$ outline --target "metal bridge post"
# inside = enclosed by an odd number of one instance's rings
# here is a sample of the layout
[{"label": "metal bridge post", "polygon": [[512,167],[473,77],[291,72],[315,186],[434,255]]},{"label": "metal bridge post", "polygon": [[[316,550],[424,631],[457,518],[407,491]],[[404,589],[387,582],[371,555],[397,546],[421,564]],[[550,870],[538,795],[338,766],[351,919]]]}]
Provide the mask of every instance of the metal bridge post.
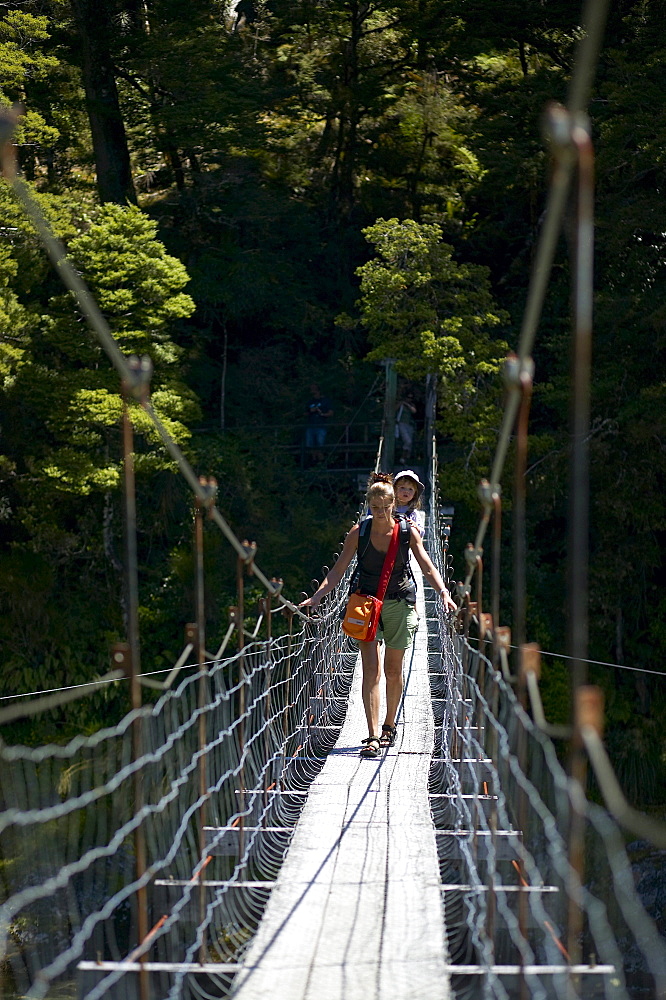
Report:
[{"label": "metal bridge post", "polygon": [[[236,579],[237,593],[237,607],[233,609],[236,619],[238,635],[239,665],[239,680],[240,684],[239,697],[239,786],[238,790],[239,806],[239,865],[244,851],[244,835],[246,798],[245,777],[245,766],[243,761],[245,746],[245,717],[247,705],[246,676],[244,653],[245,639],[244,619],[245,615],[244,572],[247,565],[251,567],[256,549],[256,543],[251,544],[245,539],[242,544],[245,555],[237,557]],[[240,879],[244,876],[245,868],[240,870]]]},{"label": "metal bridge post", "polygon": [[584,836],[586,819],[581,797],[585,795],[587,767],[579,721],[581,690],[587,681],[588,623],[589,482],[589,447],[591,358],[593,295],[594,154],[586,115],[569,116],[570,140],[578,159],[574,332],[572,358],[572,391],[571,414],[572,448],[570,465],[569,558],[568,652],[572,659],[572,681],[574,732],[571,747],[570,772],[582,795],[572,795],[569,843],[571,877],[568,936],[569,955],[572,965],[580,962],[583,913],[577,881],[582,884],[584,876]]},{"label": "metal bridge post", "polygon": [[[478,645],[478,665],[477,684],[481,695],[485,697],[485,687],[486,673],[485,666],[486,660],[484,652],[485,638],[485,619],[482,609],[483,585],[483,566],[482,549],[476,553],[476,567],[477,583],[476,606]],[[473,724],[477,725],[477,742],[480,742],[480,733],[485,730],[485,715],[481,698],[479,698],[474,710]]]},{"label": "metal bridge post", "polygon": [[[534,672],[536,676],[540,676],[540,649],[536,643],[523,643],[519,649],[518,697],[523,709],[527,709],[528,700],[527,691],[527,676],[528,672]],[[518,800],[517,809],[519,830],[526,836],[528,817],[528,795],[524,787],[520,787],[518,791]],[[518,902],[518,918],[520,935],[523,939],[527,939],[528,911],[528,902],[526,893],[520,890]],[[527,774],[527,734],[522,724],[518,731],[517,757],[520,770],[522,774]],[[520,985],[520,1000],[524,1000],[527,995],[527,985],[524,975],[521,970]],[[522,865],[519,873],[521,889],[526,885]]]},{"label": "metal bridge post", "polygon": [[[205,709],[209,699],[209,689],[205,651],[205,602],[204,579],[203,522],[203,509],[209,508],[214,499],[216,488],[215,480],[208,480],[204,477],[200,477],[199,483],[209,493],[205,501],[195,496],[194,537],[195,565],[195,608],[197,660],[199,673],[198,702],[200,713],[198,725],[198,732],[200,756],[199,761],[199,796],[202,801],[199,810],[199,846],[202,865],[198,878],[199,886],[199,906],[200,926],[204,926],[206,900],[204,855],[206,851],[206,840],[205,827],[207,818],[208,780],[208,766],[206,750],[207,742],[207,723]],[[204,965],[207,955],[206,943],[203,939],[200,948],[200,962]]]},{"label": "metal bridge post", "polygon": [[[129,398],[140,399],[147,394],[150,365],[133,356],[129,361],[132,378],[122,381],[123,412],[122,419],[124,523],[125,535],[125,576],[127,631],[130,679],[130,693],[132,709],[137,712],[142,706],[140,679],[140,654],[138,612],[138,573],[133,426],[129,415]],[[136,893],[138,939],[140,946],[147,937],[149,929],[148,903],[146,886],[141,884]],[[135,830],[134,839],[136,880],[140,881],[144,877],[147,865],[145,830],[141,822]],[[135,762],[142,757],[142,720],[140,716],[132,722],[132,758]],[[143,773],[137,768],[134,779],[134,804],[135,816],[141,812],[144,802]],[[139,958],[141,965],[139,976],[140,1000],[150,1000],[150,986],[148,972],[143,966],[147,957],[142,953]]]},{"label": "metal bridge post", "polygon": [[591,356],[593,287],[593,206],[594,162],[592,145],[586,122],[572,124],[571,137],[578,153],[579,169],[577,234],[576,247],[575,326],[572,359],[572,394],[571,417],[572,443],[570,474],[569,553],[569,653],[573,659],[573,687],[585,684],[587,677],[588,607],[589,497],[589,447]]},{"label": "metal bridge post", "polygon": [[292,683],[291,672],[293,645],[293,630],[294,612],[286,606],[283,611],[288,620],[288,634],[287,647],[284,707],[282,713],[282,722],[283,754],[290,729],[289,726],[289,715],[291,704],[291,699]]},{"label": "metal bridge post", "polygon": [[[244,626],[244,578],[243,574],[245,563],[242,557],[238,555],[236,563],[236,577],[237,603],[235,611],[237,624],[239,659],[239,727],[238,734],[239,774],[238,801],[239,805],[239,866],[244,850],[245,803],[246,799],[245,778],[245,769],[243,760],[245,741],[245,715],[247,701],[245,683],[246,679],[243,652],[245,643]],[[243,878],[244,867],[240,872],[239,878]]]},{"label": "metal bridge post", "polygon": [[[267,639],[266,648],[267,660],[265,674],[265,689],[266,695],[265,714],[264,751],[266,766],[271,756],[270,735],[270,725],[272,706],[271,690],[272,672],[272,591],[267,596],[259,601],[260,610],[266,619],[266,631]],[[264,771],[264,810],[267,806],[270,774],[267,765]],[[274,576],[270,582],[277,587],[280,583]]]},{"label": "metal bridge post", "polygon": [[436,472],[435,468],[436,456],[435,424],[436,418],[437,392],[437,376],[429,373],[426,377],[425,398],[425,425],[424,429],[425,443],[425,453],[424,466],[430,477],[430,481],[427,485],[428,489],[426,500],[436,495]]},{"label": "metal bridge post", "polygon": [[492,661],[494,669],[498,670],[499,654],[499,643],[497,633],[500,617],[501,532],[502,520],[502,511],[501,494],[498,486],[492,487],[493,519],[491,584],[491,612],[493,625]]},{"label": "metal bridge post", "polygon": [[[534,367],[531,359],[526,358],[517,374],[520,397],[516,431],[516,457],[514,491],[514,527],[513,531],[514,549],[513,583],[514,590],[513,629],[519,660],[526,636],[526,475],[529,413],[531,401]],[[516,672],[520,677],[521,666],[519,661]]]},{"label": "metal bridge post", "polygon": [[382,362],[385,367],[386,376],[385,389],[384,418],[384,436],[382,462],[385,471],[392,472],[395,460],[395,428],[397,384],[397,375],[395,369],[395,359],[387,358]]}]

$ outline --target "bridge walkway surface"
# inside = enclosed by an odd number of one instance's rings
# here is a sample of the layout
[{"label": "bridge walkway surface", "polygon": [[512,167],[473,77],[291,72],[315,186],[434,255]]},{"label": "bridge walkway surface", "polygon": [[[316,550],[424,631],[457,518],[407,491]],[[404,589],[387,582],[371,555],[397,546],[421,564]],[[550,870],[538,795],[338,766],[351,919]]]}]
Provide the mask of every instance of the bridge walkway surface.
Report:
[{"label": "bridge walkway surface", "polygon": [[429,809],[428,780],[434,741],[434,722],[428,673],[427,632],[423,590],[419,582],[418,605],[420,621],[414,644],[405,657],[405,690],[399,718],[397,743],[375,760],[359,758],[359,744],[367,732],[361,697],[360,655],[357,659],[346,718],[337,742],[310,789],[287,854],[258,929],[234,983],[232,998],[242,1000],[279,996],[280,1000],[378,1000],[383,997],[444,999],[451,997],[435,830]]}]

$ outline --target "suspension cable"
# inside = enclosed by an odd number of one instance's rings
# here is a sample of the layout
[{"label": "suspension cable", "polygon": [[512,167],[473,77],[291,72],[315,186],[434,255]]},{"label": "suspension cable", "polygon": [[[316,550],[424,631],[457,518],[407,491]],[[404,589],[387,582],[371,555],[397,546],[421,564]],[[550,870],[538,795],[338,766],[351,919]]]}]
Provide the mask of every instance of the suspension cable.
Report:
[{"label": "suspension cable", "polygon": [[[547,124],[555,161],[554,172],[548,193],[543,225],[539,237],[520,334],[516,372],[517,378],[510,385],[492,467],[490,482],[493,489],[498,488],[521,399],[518,380],[523,369],[528,365],[544,303],[565,210],[576,159],[570,155],[569,136],[562,136],[552,122]],[[587,102],[606,20],[608,0],[588,0],[584,16],[587,31],[580,43],[573,71],[567,106],[570,119],[580,113]],[[480,521],[474,543],[474,550],[480,550],[490,519],[484,514]],[[470,563],[463,587],[468,589],[476,568],[476,563]]]}]

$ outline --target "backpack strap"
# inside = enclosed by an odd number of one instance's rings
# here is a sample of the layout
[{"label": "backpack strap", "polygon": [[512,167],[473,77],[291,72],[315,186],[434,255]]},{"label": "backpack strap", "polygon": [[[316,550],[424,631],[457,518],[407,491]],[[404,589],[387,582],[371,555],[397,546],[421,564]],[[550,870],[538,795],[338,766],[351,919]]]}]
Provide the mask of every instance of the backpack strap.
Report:
[{"label": "backpack strap", "polygon": [[405,515],[396,515],[400,523],[400,547],[404,565],[406,571],[414,582],[416,582],[414,576],[411,564],[410,555],[410,548],[412,524],[409,518]]},{"label": "backpack strap", "polygon": [[396,556],[400,541],[400,529],[397,522],[394,526],[391,539],[388,550],[385,557],[376,596],[378,600],[383,601],[395,561]]},{"label": "backpack strap", "polygon": [[[370,543],[370,535],[372,523],[372,515],[369,515],[360,522],[359,535],[359,540],[357,546],[357,560],[360,561],[366,553]],[[361,546],[362,540],[364,543],[362,547]]]}]

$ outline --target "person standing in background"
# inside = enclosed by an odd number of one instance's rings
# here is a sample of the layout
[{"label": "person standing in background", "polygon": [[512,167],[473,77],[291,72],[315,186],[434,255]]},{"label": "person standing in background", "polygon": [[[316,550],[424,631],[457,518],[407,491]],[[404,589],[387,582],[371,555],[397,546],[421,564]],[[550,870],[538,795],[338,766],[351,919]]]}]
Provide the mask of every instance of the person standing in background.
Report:
[{"label": "person standing in background", "polygon": [[320,462],[325,458],[322,450],[326,441],[328,420],[333,414],[333,410],[328,399],[323,396],[317,384],[311,384],[310,389],[310,399],[306,409],[307,423],[305,439],[305,445],[307,449],[314,449],[312,457],[313,461]]},{"label": "person standing in background", "polygon": [[412,393],[407,393],[399,403],[396,412],[395,438],[400,441],[401,451],[400,462],[405,463],[411,458],[416,422],[415,417],[416,411],[416,407]]}]

